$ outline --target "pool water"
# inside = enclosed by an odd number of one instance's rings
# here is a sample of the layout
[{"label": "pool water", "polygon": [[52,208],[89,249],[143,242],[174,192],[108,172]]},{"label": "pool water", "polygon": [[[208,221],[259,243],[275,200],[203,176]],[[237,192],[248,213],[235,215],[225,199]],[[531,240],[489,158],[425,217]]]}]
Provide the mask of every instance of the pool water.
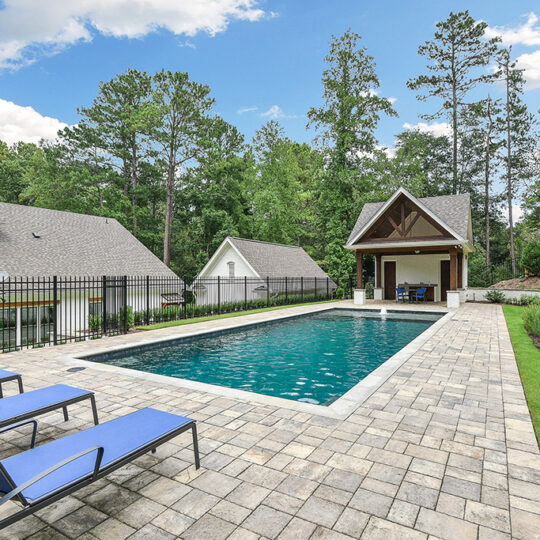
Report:
[{"label": "pool water", "polygon": [[378,313],[355,310],[332,309],[324,312],[236,330],[231,332],[211,334],[177,341],[172,344],[160,344],[159,348],[128,350],[87,358],[117,366],[186,379],[315,404],[329,404],[346,392],[439,319],[441,314],[411,314],[395,312],[382,317]]}]

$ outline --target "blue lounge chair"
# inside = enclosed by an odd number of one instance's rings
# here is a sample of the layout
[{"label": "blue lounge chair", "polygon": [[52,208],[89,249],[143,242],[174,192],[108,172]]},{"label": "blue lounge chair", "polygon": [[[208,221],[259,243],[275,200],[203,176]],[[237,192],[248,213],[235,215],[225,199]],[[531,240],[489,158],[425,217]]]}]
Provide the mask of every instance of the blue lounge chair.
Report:
[{"label": "blue lounge chair", "polygon": [[146,408],[31,449],[0,461],[0,494],[5,494],[0,500],[0,506],[12,499],[16,499],[23,505],[22,509],[0,521],[1,529],[72,493],[104,476],[189,429],[192,433],[196,468],[200,468],[196,424],[194,420],[154,409]]},{"label": "blue lounge chair", "polygon": [[399,300],[402,300],[404,303],[407,298],[408,300],[408,294],[407,292],[404,288],[396,287],[396,302],[399,302]]},{"label": "blue lounge chair", "polygon": [[[88,399],[90,400],[95,425],[99,424],[95,400],[95,396],[93,392],[66,385],[59,384],[4,398],[0,402],[0,429],[5,428],[0,433],[17,427],[36,416],[62,408],[65,420],[69,420],[67,409],[69,405]],[[37,423],[34,422],[33,442],[35,440]]]},{"label": "blue lounge chair", "polygon": [[18,373],[0,369],[0,398],[3,398],[2,384],[6,382],[15,380],[18,382],[19,394],[24,392],[22,380],[22,376]]},{"label": "blue lounge chair", "polygon": [[427,289],[426,287],[422,287],[412,294],[412,299],[413,299],[417,302],[420,300],[425,301],[426,299],[426,295]]}]

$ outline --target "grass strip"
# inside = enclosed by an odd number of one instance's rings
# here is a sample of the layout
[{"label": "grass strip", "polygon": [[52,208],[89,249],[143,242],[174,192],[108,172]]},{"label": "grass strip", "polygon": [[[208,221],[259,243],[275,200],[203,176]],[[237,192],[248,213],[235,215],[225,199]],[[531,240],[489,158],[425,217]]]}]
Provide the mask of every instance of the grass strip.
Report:
[{"label": "grass strip", "polygon": [[503,310],[510,335],[520,374],[526,397],[532,420],[536,434],[537,440],[540,441],[540,352],[531,339],[525,328],[522,316],[525,308],[520,306],[503,305]]},{"label": "grass strip", "polygon": [[242,311],[191,318],[157,323],[145,326],[138,326],[136,330],[152,330],[202,322],[234,317],[271,311],[296,307],[332,303],[337,302],[342,300],[326,300],[324,301],[314,302],[297,304],[280,306],[275,306]]}]

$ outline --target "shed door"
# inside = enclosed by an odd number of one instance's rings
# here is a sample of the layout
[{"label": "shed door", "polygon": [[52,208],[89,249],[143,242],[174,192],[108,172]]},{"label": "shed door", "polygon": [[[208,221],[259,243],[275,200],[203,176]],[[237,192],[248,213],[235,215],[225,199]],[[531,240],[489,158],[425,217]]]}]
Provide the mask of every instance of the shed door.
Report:
[{"label": "shed door", "polygon": [[442,260],[441,263],[441,301],[447,301],[447,292],[450,288],[450,260]]},{"label": "shed door", "polygon": [[396,296],[395,288],[396,288],[396,261],[384,261],[384,283],[385,299],[390,300],[394,300]]}]

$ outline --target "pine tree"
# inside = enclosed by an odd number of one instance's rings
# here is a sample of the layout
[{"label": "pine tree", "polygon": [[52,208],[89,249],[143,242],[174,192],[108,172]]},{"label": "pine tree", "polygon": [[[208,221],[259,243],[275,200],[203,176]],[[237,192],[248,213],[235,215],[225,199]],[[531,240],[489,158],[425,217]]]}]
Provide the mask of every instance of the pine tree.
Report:
[{"label": "pine tree", "polygon": [[445,21],[437,23],[434,38],[419,47],[418,52],[428,60],[427,68],[430,73],[409,80],[407,86],[413,90],[425,90],[426,94],[420,94],[416,97],[422,101],[435,97],[442,100],[442,107],[436,113],[423,115],[423,119],[431,120],[445,116],[449,118],[452,130],[452,193],[459,193],[459,113],[464,104],[467,93],[480,83],[490,82],[494,78],[494,74],[487,74],[483,70],[497,50],[498,37],[488,40],[483,38],[488,23],[476,21],[466,12],[451,13]]}]

